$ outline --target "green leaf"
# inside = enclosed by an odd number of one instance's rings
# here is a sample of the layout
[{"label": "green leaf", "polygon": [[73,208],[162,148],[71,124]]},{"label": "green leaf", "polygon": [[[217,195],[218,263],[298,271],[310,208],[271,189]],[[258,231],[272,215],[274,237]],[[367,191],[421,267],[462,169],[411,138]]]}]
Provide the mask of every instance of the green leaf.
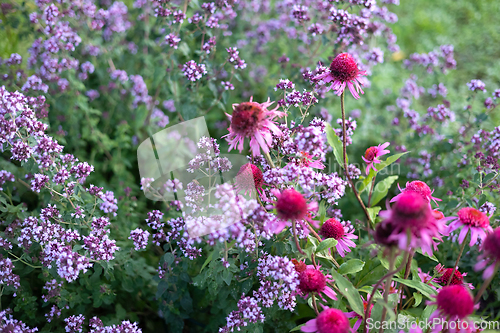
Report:
[{"label": "green leaf", "polygon": [[374,206],[376,207],[371,207],[367,208],[368,213],[370,217],[370,220],[374,222],[379,213],[381,209],[381,207],[379,206]]},{"label": "green leaf", "polygon": [[413,295],[413,296],[415,300],[414,308],[415,307],[417,307],[422,301],[422,295],[419,293],[414,292]]},{"label": "green leaf", "polygon": [[208,257],[205,261],[201,268],[200,273],[201,273],[206,266],[212,261],[213,255],[215,251],[212,251]]},{"label": "green leaf", "polygon": [[379,182],[375,187],[372,196],[371,206],[375,205],[386,196],[392,184],[400,177],[396,175],[394,176],[390,176]]},{"label": "green leaf", "polygon": [[161,280],[158,285],[158,288],[156,294],[156,299],[160,299],[161,296],[167,291],[168,287],[168,282],[164,281],[166,280]]},{"label": "green leaf", "polygon": [[482,183],[485,184],[487,184],[495,177],[495,173],[489,173],[491,174],[487,174],[484,178]]},{"label": "green leaf", "polygon": [[315,253],[320,252],[328,249],[337,245],[338,241],[336,239],[332,238],[328,238],[324,240],[316,247]]},{"label": "green leaf", "polygon": [[[324,201],[321,201],[318,210],[318,215],[320,218],[320,220],[322,223],[325,219],[326,215],[326,206]],[[2,198],[1,196],[0,198]]]},{"label": "green leaf", "polygon": [[479,209],[487,200],[487,199],[486,195],[482,194],[479,199],[477,206]]},{"label": "green leaf", "polygon": [[348,300],[349,304],[354,311],[359,315],[364,316],[364,309],[362,300],[360,295],[358,291],[352,284],[352,283],[336,271],[332,269],[331,273],[342,295]]},{"label": "green leaf", "polygon": [[364,262],[358,259],[352,259],[346,262],[345,262],[339,267],[338,272],[343,275],[348,274],[353,274],[358,272],[362,270],[365,264]]},{"label": "green leaf", "polygon": [[233,275],[230,271],[226,269],[226,271],[225,269],[222,275],[222,278],[227,285],[229,286],[231,283],[231,282]]},{"label": "green leaf", "polygon": [[429,254],[423,253],[421,248],[417,248],[416,251],[418,253],[434,261],[439,263],[439,261],[435,255],[430,256]]},{"label": "green leaf", "polygon": [[413,288],[419,291],[425,296],[430,299],[436,292],[432,287],[420,281],[412,280],[406,280],[398,278],[394,278],[393,280],[400,283],[412,288]]},{"label": "green leaf", "polygon": [[290,332],[299,331],[300,331],[300,329],[304,326],[306,325],[304,324],[300,324],[302,325],[297,326],[291,330],[290,331]]},{"label": "green leaf", "polygon": [[[339,165],[343,168],[344,168],[343,157],[343,144],[338,137],[331,126],[328,124],[326,124],[326,130],[327,138],[328,142],[333,149],[334,155]],[[346,157],[347,161],[348,161],[347,155]]]}]

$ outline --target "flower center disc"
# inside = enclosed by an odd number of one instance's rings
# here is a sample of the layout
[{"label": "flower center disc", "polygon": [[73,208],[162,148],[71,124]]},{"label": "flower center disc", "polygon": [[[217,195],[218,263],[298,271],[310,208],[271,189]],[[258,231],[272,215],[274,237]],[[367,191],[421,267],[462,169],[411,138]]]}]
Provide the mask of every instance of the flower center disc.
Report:
[{"label": "flower center disc", "polygon": [[358,69],[357,64],[353,57],[347,53],[341,53],[335,57],[330,66],[330,72],[334,77],[342,82],[349,82],[355,79],[358,75],[359,70]]},{"label": "flower center disc", "polygon": [[246,136],[250,136],[257,129],[263,115],[263,111],[258,103],[250,102],[243,102],[238,105],[233,112],[231,122],[231,128],[237,133]]}]

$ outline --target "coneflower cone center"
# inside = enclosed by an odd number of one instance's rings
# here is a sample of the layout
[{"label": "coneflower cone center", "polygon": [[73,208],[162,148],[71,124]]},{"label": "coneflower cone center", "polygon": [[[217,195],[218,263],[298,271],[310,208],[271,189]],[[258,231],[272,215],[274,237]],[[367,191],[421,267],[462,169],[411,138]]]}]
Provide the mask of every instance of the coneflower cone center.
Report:
[{"label": "coneflower cone center", "polygon": [[469,315],[473,312],[474,303],[472,297],[465,287],[459,285],[455,285],[442,288],[438,294],[437,299],[438,308],[443,311],[447,315],[453,317],[457,317],[461,319]]},{"label": "coneflower cone center", "polygon": [[262,107],[258,103],[250,102],[244,102],[237,105],[232,114],[231,125],[232,130],[237,133],[247,137],[252,135],[259,127],[261,121],[264,114]]},{"label": "coneflower cone center", "polygon": [[311,292],[321,292],[325,288],[326,284],[326,278],[323,273],[316,269],[309,268],[300,273],[299,278],[300,283],[299,286],[300,290],[306,293]]},{"label": "coneflower cone center", "polygon": [[345,315],[339,310],[330,308],[323,311],[319,315],[316,320],[316,323],[319,333],[346,333],[350,332],[350,326],[349,321]]},{"label": "coneflower cone center", "polygon": [[[450,283],[450,285],[462,285],[463,283],[463,278],[461,273],[457,270],[456,269],[453,277]],[[451,274],[453,270],[452,268],[447,268],[442,276],[438,279],[437,279],[441,284],[446,285],[448,282],[450,278]]]},{"label": "coneflower cone center", "polygon": [[430,197],[432,193],[432,191],[428,185],[424,182],[420,181],[411,181],[407,186],[405,190],[408,191],[415,192],[421,195],[426,198],[426,199]]},{"label": "coneflower cone center", "polygon": [[282,192],[276,204],[276,207],[279,217],[286,220],[301,220],[306,216],[307,212],[307,203],[304,197],[300,193],[293,189],[287,189]]},{"label": "coneflower cone center", "polygon": [[337,240],[341,239],[344,235],[345,233],[344,228],[340,222],[334,218],[331,218],[324,222],[321,228],[320,233],[324,236],[328,238],[333,238]]},{"label": "coneflower cone center", "polygon": [[240,169],[237,174],[238,178],[237,179],[237,183],[241,188],[248,189],[261,189],[264,183],[263,174],[261,170],[256,166],[250,163],[248,163],[243,165]]},{"label": "coneflower cone center", "polygon": [[367,149],[365,153],[365,159],[369,161],[373,161],[375,159],[377,152],[377,147],[371,147]]},{"label": "coneflower cone center", "polygon": [[474,208],[468,207],[461,209],[458,213],[459,220],[464,224],[469,225],[473,227],[476,227],[485,228],[489,226],[489,220],[486,214]]},{"label": "coneflower cone center", "polygon": [[341,53],[335,57],[330,66],[330,73],[338,80],[342,82],[348,82],[352,81],[357,78],[359,72],[357,64],[353,57],[349,54],[345,53]]}]

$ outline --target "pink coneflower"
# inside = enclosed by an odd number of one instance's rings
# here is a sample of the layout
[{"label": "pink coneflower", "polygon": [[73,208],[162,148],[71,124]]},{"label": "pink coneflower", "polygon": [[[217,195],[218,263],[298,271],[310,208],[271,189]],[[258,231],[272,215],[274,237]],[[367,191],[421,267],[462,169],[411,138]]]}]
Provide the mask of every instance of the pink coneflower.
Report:
[{"label": "pink coneflower", "polygon": [[314,80],[321,80],[326,83],[332,82],[332,84],[327,90],[333,89],[338,96],[342,94],[347,86],[349,90],[355,99],[360,99],[359,92],[364,93],[361,87],[363,84],[360,78],[366,74],[366,71],[360,71],[354,58],[349,53],[341,53],[335,57],[330,66],[325,72],[315,77]]},{"label": "pink coneflower", "polygon": [[335,238],[338,242],[336,248],[338,252],[341,257],[345,257],[345,252],[351,252],[350,247],[356,247],[356,244],[351,240],[359,238],[354,233],[354,229],[348,220],[343,224],[334,218],[330,218],[323,223],[320,230],[320,234],[327,238]]},{"label": "pink coneflower", "polygon": [[306,221],[311,223],[318,228],[317,222],[310,218],[309,211],[316,211],[318,206],[316,202],[310,203],[308,205],[307,201],[302,194],[293,189],[286,189],[281,192],[275,189],[271,190],[271,192],[277,199],[274,207],[276,208],[278,219],[275,223],[273,229],[275,233],[279,233],[287,226],[291,225],[290,221],[298,221],[304,234],[307,235],[309,231]]},{"label": "pink coneflower", "polygon": [[238,191],[244,191],[245,195],[249,192],[256,190],[259,194],[263,194],[262,188],[264,184],[264,180],[262,171],[256,166],[250,163],[245,163],[247,164],[242,165],[235,178],[235,184]]},{"label": "pink coneflower", "polygon": [[277,127],[273,120],[277,117],[283,117],[285,113],[277,111],[278,107],[272,110],[266,109],[275,102],[270,102],[269,98],[267,102],[261,103],[253,102],[251,97],[249,102],[245,102],[238,104],[233,104],[233,111],[232,115],[226,114],[230,121],[229,133],[225,136],[230,145],[229,152],[234,148],[238,149],[240,153],[243,151],[245,138],[250,138],[250,148],[254,156],[260,155],[260,148],[265,153],[269,153],[269,148],[272,143],[272,134],[279,136],[282,134],[281,130]]},{"label": "pink coneflower", "polygon": [[420,181],[416,180],[418,181],[407,182],[406,184],[406,188],[402,189],[398,186],[399,188],[402,193],[399,194],[393,198],[390,202],[394,202],[398,200],[401,195],[406,192],[414,192],[419,194],[423,197],[430,203],[431,200],[438,205],[436,201],[443,201],[440,199],[436,198],[432,196],[433,191],[435,190],[431,190],[429,186],[424,182]]},{"label": "pink coneflower", "polygon": [[[439,264],[435,267],[435,271],[440,275],[434,279],[435,282],[443,286],[447,286],[449,280],[453,271],[453,268],[445,268],[443,265]],[[467,276],[467,273],[461,273],[457,267],[451,280],[450,285],[462,285],[467,286],[470,290],[474,289],[474,287],[471,283],[467,283],[464,281],[464,277]]]},{"label": "pink coneflower", "polygon": [[318,159],[313,159],[313,156],[306,152],[302,152],[301,150],[300,154],[301,156],[300,161],[301,165],[308,167],[319,169],[324,169],[325,167],[325,165]]},{"label": "pink coneflower", "polygon": [[364,156],[361,158],[367,163],[366,172],[367,176],[368,175],[371,168],[375,171],[379,171],[375,168],[374,163],[379,163],[383,162],[379,160],[378,157],[382,156],[389,153],[391,151],[384,149],[387,148],[390,144],[391,143],[387,142],[383,144],[379,144],[378,146],[373,146],[367,149]]},{"label": "pink coneflower", "polygon": [[346,315],[341,310],[330,308],[326,308],[319,314],[317,318],[308,321],[305,325],[301,327],[301,331],[311,333],[311,332],[326,333],[346,333],[350,332],[350,324],[348,319]]},{"label": "pink coneflower", "polygon": [[299,274],[299,290],[306,298],[309,293],[315,293],[319,295],[322,299],[326,301],[322,296],[321,293],[323,293],[328,297],[334,300],[337,300],[336,294],[326,283],[328,281],[334,283],[330,275],[325,276],[319,269],[309,265],[304,269],[300,265],[298,268],[296,264],[296,269]]},{"label": "pink coneflower", "polygon": [[441,317],[446,318],[451,321],[462,320],[468,317],[474,310],[474,303],[473,298],[469,290],[461,285],[454,285],[450,286],[444,287],[438,292],[435,302],[428,303],[437,305],[437,308],[429,319],[431,321],[435,318]]},{"label": "pink coneflower", "polygon": [[492,232],[493,230],[490,225],[488,216],[484,213],[474,208],[470,207],[459,209],[458,216],[454,221],[450,223],[449,228],[449,232],[457,229],[463,226],[458,239],[461,245],[464,241],[470,229],[471,239],[469,245],[472,246],[476,243],[478,238],[481,239],[486,239],[486,234]]},{"label": "pink coneflower", "polygon": [[427,200],[417,192],[409,191],[405,191],[400,195],[393,207],[386,211],[381,212],[380,216],[384,219],[383,224],[385,239],[387,243],[396,241],[401,249],[416,248],[420,247],[424,253],[433,254],[433,248],[437,250],[437,245],[433,238],[441,239],[441,234],[445,234],[446,228],[443,219],[436,220],[429,205]]},{"label": "pink coneflower", "polygon": [[484,269],[483,275],[483,279],[488,280],[495,272],[497,267],[500,267],[500,227],[488,234],[482,245],[482,249],[483,253],[477,258],[479,262],[475,265],[474,269],[477,271]]},{"label": "pink coneflower", "polygon": [[[357,318],[357,320],[354,325],[352,329],[352,332],[357,332],[363,321],[363,316],[353,311],[346,313],[345,314],[347,318]],[[370,300],[370,294],[367,294],[367,296],[366,300],[361,296],[363,303],[363,314],[366,312],[369,300]],[[371,304],[367,315],[367,319],[371,317],[371,312],[375,304]]]}]

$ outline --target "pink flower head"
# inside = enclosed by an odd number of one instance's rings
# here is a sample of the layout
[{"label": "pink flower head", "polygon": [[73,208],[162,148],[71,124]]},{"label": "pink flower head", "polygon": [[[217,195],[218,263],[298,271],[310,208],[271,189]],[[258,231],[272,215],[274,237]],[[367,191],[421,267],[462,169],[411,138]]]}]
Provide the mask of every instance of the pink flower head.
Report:
[{"label": "pink flower head", "polygon": [[500,267],[500,226],[487,235],[482,245],[482,254],[478,258],[478,262],[474,268],[477,271],[484,269],[483,275],[483,279],[487,280],[495,273],[496,267]]},{"label": "pink flower head", "polygon": [[361,158],[367,163],[366,174],[368,175],[371,168],[375,171],[379,171],[375,168],[374,163],[379,163],[383,162],[379,160],[378,157],[382,156],[389,153],[391,151],[384,149],[387,148],[390,144],[391,143],[387,142],[386,143],[371,147],[366,150],[365,155]]},{"label": "pink flower head", "polygon": [[302,332],[334,333],[350,333],[350,324],[348,319],[346,315],[341,310],[330,308],[326,308],[319,314],[317,318],[308,321],[301,329]]},{"label": "pink flower head", "polygon": [[319,268],[315,268],[312,266],[306,266],[305,270],[300,264],[306,265],[300,262],[299,261],[299,265],[296,265],[296,269],[299,274],[299,290],[302,294],[306,296],[310,293],[315,293],[319,295],[322,299],[326,301],[320,293],[323,293],[330,298],[337,301],[336,293],[325,283],[328,281],[334,283],[330,275],[324,275]]},{"label": "pink flower head", "polygon": [[450,285],[439,290],[436,299],[437,309],[431,316],[431,318],[441,315],[449,318],[450,320],[463,319],[473,313],[474,309],[474,303],[473,298],[469,290],[465,287],[461,285]]},{"label": "pink flower head", "polygon": [[313,156],[306,152],[301,151],[300,153],[301,157],[300,160],[300,164],[307,167],[319,169],[324,169],[325,165],[318,159],[313,159]]},{"label": "pink flower head", "polygon": [[433,254],[433,248],[437,250],[437,244],[433,238],[441,239],[441,234],[446,234],[446,228],[444,219],[436,220],[426,199],[418,193],[413,191],[404,191],[399,197],[393,207],[386,211],[381,212],[380,215],[384,220],[381,227],[383,230],[382,237],[378,235],[377,236],[384,239],[383,245],[392,245],[392,242],[396,242],[401,249],[415,248],[420,247],[424,253]]},{"label": "pink flower head", "polygon": [[366,74],[366,71],[360,71],[354,58],[349,53],[341,53],[335,57],[330,66],[325,72],[315,77],[314,80],[321,80],[326,83],[332,82],[332,84],[327,90],[333,89],[338,96],[342,94],[347,86],[349,90],[355,99],[360,99],[359,92],[364,93],[361,87],[363,84],[360,78]]},{"label": "pink flower head", "polygon": [[458,213],[458,217],[449,225],[449,232],[457,229],[463,226],[463,227],[459,235],[459,242],[461,245],[464,241],[470,229],[471,235],[471,240],[469,244],[471,247],[476,243],[478,238],[481,239],[486,239],[486,234],[494,230],[491,228],[488,216],[484,213],[474,208],[470,207],[466,207],[461,209]]},{"label": "pink flower head", "polygon": [[336,218],[330,218],[323,223],[320,230],[320,234],[327,238],[335,238],[338,242],[336,248],[338,252],[341,257],[345,257],[345,253],[351,251],[349,247],[356,247],[356,244],[351,240],[359,238],[354,233],[354,229],[349,221],[341,223]]},{"label": "pink flower head", "polygon": [[414,192],[419,194],[423,197],[430,203],[431,200],[438,205],[436,201],[443,201],[440,199],[436,198],[432,196],[433,191],[435,190],[431,190],[429,186],[424,182],[416,180],[417,181],[407,182],[406,184],[406,188],[402,189],[398,186],[400,190],[402,193],[394,197],[390,202],[394,202],[398,200],[401,195],[406,192]]},{"label": "pink flower head", "polygon": [[279,233],[287,226],[291,225],[290,221],[298,221],[302,230],[304,237],[308,235],[309,231],[306,221],[308,221],[318,228],[317,222],[311,219],[309,212],[315,212],[318,207],[317,202],[307,203],[307,201],[302,194],[292,188],[290,189],[286,189],[281,192],[275,189],[271,190],[272,193],[277,199],[274,206],[277,212],[278,219],[275,223],[273,232]]},{"label": "pink flower head", "polygon": [[242,165],[235,178],[235,185],[238,191],[244,191],[245,195],[249,192],[256,190],[259,194],[263,195],[262,189],[264,184],[264,180],[262,171],[255,165],[250,163],[245,163],[247,164]]},{"label": "pink flower head", "polygon": [[229,134],[225,135],[229,144],[229,152],[234,148],[238,149],[240,153],[243,151],[245,138],[250,138],[250,148],[254,156],[260,156],[260,149],[267,154],[272,143],[272,133],[280,137],[282,133],[273,120],[277,117],[283,117],[285,113],[277,111],[278,107],[272,110],[266,109],[275,102],[270,102],[269,98],[267,102],[261,103],[253,102],[253,97],[251,97],[249,102],[245,102],[238,104],[233,104],[233,111],[232,115],[226,114],[230,121]]}]

